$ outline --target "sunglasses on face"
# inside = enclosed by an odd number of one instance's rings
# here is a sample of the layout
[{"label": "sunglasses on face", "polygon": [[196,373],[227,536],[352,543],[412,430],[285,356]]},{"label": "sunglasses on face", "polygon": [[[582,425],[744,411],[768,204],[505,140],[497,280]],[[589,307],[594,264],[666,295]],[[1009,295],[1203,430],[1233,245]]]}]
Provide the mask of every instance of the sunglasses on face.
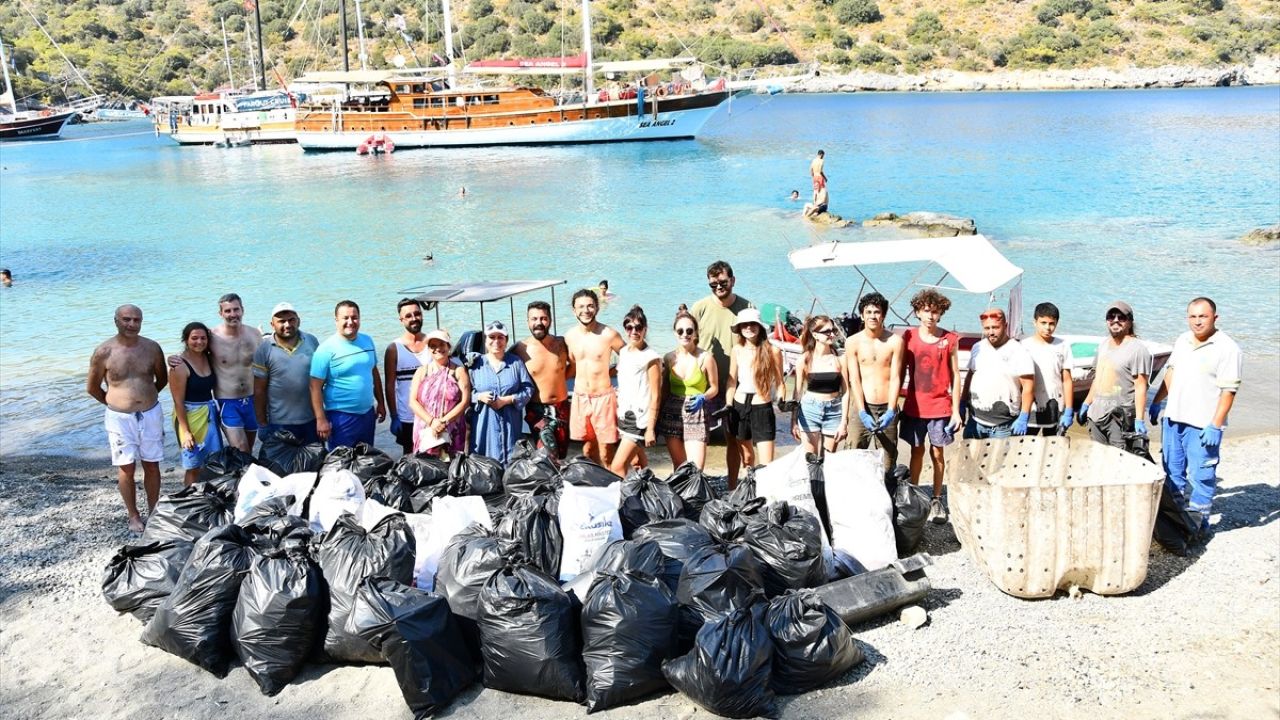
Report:
[{"label": "sunglasses on face", "polygon": [[623,328],[628,332],[639,332],[644,330],[646,326],[642,324],[634,323],[624,323]]},{"label": "sunglasses on face", "polygon": [[814,335],[827,336],[833,334],[833,328],[822,328],[820,329],[815,329],[812,331]]},{"label": "sunglasses on face", "polygon": [[674,333],[678,336],[692,336],[695,334],[695,330],[692,328],[676,328]]},{"label": "sunglasses on face", "polygon": [[711,290],[728,288],[730,284],[731,280],[722,280],[720,281],[709,281],[708,285]]},{"label": "sunglasses on face", "polygon": [[1113,321],[1129,321],[1129,316],[1122,312],[1116,311],[1114,312],[1109,312],[1106,316],[1106,320],[1110,322]]}]

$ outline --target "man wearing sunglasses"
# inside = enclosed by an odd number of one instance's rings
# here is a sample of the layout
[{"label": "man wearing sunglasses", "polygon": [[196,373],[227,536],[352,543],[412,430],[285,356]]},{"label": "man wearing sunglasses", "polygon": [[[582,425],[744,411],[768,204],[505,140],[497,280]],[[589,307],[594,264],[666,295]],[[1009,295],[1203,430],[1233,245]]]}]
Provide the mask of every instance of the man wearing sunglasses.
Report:
[{"label": "man wearing sunglasses", "polygon": [[1006,317],[1003,310],[994,307],[980,314],[984,337],[970,352],[963,395],[968,401],[970,416],[965,429],[965,439],[999,438],[1026,434],[1034,395],[1034,362],[1024,346],[1008,338]]},{"label": "man wearing sunglasses", "polygon": [[1135,432],[1146,434],[1147,428],[1144,419],[1137,416],[1136,407],[1146,407],[1148,381],[1152,367],[1152,356],[1144,344],[1137,338],[1132,307],[1124,301],[1115,301],[1109,305],[1105,317],[1110,337],[1099,344],[1095,364],[1094,378],[1087,396],[1077,416],[1077,423],[1088,426],[1093,440],[1122,449],[1126,447],[1125,434]]},{"label": "man wearing sunglasses", "polygon": [[[736,294],[734,290],[736,281],[731,265],[719,259],[708,266],[706,274],[711,294],[695,302],[690,311],[699,329],[698,347],[710,352],[715,360],[720,389],[727,387],[730,364],[729,351],[735,340],[733,329],[738,313],[753,306],[747,299]],[[739,471],[740,459],[732,429],[720,419],[726,402],[721,393],[708,401],[706,412],[711,419],[709,429],[713,432],[722,427],[726,440],[726,459],[729,487],[735,487]]]}]

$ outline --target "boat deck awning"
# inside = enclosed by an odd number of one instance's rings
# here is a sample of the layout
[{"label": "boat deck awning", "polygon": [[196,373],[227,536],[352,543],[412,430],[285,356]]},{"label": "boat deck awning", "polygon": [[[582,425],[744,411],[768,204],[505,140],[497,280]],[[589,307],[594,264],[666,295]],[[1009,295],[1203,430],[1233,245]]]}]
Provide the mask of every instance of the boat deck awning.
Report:
[{"label": "boat deck awning", "polygon": [[936,263],[966,290],[973,293],[989,293],[1021,276],[1024,270],[1010,263],[991,243],[985,236],[984,235],[875,241],[826,243],[793,251],[788,256],[793,267],[799,270],[829,267],[843,267],[926,262]]},{"label": "boat deck awning", "polygon": [[364,70],[362,71],[321,71],[311,72],[295,79],[293,83],[324,84],[374,84],[386,81],[397,76],[398,71],[378,70]]},{"label": "boat deck awning", "polygon": [[427,285],[402,291],[422,303],[484,303],[507,299],[513,296],[566,284],[568,280],[535,280],[531,281],[504,281],[462,282],[449,284]]}]

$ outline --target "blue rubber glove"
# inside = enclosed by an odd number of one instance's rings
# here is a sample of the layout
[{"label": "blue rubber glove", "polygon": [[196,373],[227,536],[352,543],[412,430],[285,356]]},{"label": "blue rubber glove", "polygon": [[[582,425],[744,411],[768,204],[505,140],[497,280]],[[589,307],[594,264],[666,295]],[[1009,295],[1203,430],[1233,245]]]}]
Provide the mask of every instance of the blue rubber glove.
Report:
[{"label": "blue rubber glove", "polygon": [[859,411],[859,416],[864,428],[871,432],[875,431],[877,424],[869,412],[865,410]]},{"label": "blue rubber glove", "polygon": [[1151,403],[1148,409],[1149,421],[1154,424],[1158,422],[1160,416],[1163,415],[1165,408],[1167,404],[1167,400],[1159,400],[1161,401]]},{"label": "blue rubber glove", "polygon": [[1135,419],[1135,432],[1145,435],[1148,434],[1148,429],[1146,423],[1141,419]]},{"label": "blue rubber glove", "polygon": [[878,425],[876,429],[880,431],[886,430],[891,424],[896,415],[896,410],[893,408],[888,408],[881,417]]},{"label": "blue rubber glove", "polygon": [[1080,426],[1084,426],[1086,424],[1088,412],[1090,405],[1086,403],[1081,406],[1081,407],[1076,417],[1076,421]]},{"label": "blue rubber glove", "polygon": [[1066,408],[1063,412],[1060,421],[1060,425],[1064,432],[1069,429],[1074,419],[1074,408]]},{"label": "blue rubber glove", "polygon": [[397,416],[393,415],[390,419],[390,431],[394,434],[398,433],[400,429],[402,424]]},{"label": "blue rubber glove", "polygon": [[1012,428],[1012,434],[1016,436],[1022,436],[1027,434],[1029,419],[1029,413],[1025,412],[1021,412],[1014,422]]},{"label": "blue rubber glove", "polygon": [[685,409],[689,412],[697,412],[702,409],[705,403],[705,398],[703,394],[697,394],[687,399],[685,403]]},{"label": "blue rubber glove", "polygon": [[1207,448],[1215,448],[1220,445],[1222,437],[1222,429],[1211,424],[1203,428],[1200,434],[1202,445]]}]

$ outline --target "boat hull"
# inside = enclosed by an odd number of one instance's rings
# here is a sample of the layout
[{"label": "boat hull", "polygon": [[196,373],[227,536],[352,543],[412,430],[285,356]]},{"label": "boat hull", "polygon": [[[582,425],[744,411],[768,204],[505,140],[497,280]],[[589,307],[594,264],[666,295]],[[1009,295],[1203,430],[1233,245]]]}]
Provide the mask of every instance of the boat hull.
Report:
[{"label": "boat hull", "polygon": [[40,116],[7,121],[0,121],[0,141],[26,140],[33,139],[49,139],[58,137],[63,128],[76,113],[61,113],[44,116]]},{"label": "boat hull", "polygon": [[[716,103],[688,109],[663,111],[655,117],[649,114],[520,125],[458,129],[385,131],[386,136],[393,140],[397,149],[415,148],[595,143],[693,139],[720,104]],[[297,141],[304,150],[313,151],[354,150],[369,137],[370,131],[314,131],[298,130]]]}]

